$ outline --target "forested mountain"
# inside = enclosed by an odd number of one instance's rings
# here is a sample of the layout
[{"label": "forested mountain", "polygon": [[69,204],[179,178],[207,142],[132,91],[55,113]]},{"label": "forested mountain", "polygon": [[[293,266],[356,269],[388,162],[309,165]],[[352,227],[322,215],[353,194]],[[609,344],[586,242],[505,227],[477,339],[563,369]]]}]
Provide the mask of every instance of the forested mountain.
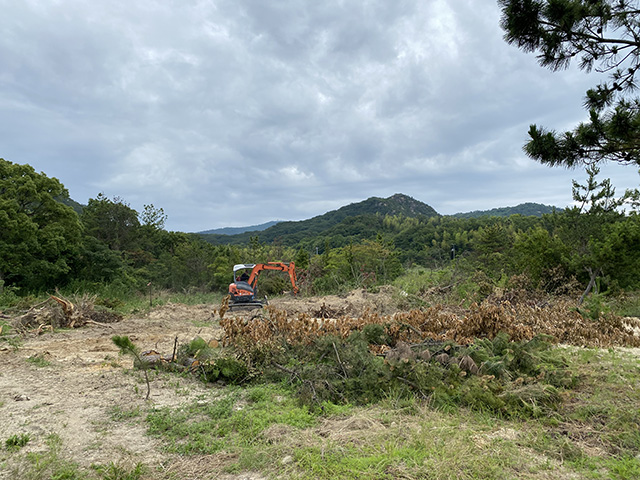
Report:
[{"label": "forested mountain", "polygon": [[[396,194],[387,198],[372,197],[362,202],[354,203],[308,220],[279,222],[260,231],[257,227],[245,227],[243,232],[233,232],[231,228],[224,231],[207,231],[199,233],[206,241],[215,245],[246,245],[254,238],[258,237],[260,242],[270,244],[275,242],[287,246],[304,245],[311,248],[331,238],[333,246],[345,245],[351,241],[359,241],[369,238],[373,238],[379,233],[395,229],[389,217],[420,218],[426,219],[440,216],[431,206],[402,194]],[[524,203],[516,206],[499,208],[483,211],[476,211],[448,216],[452,218],[471,219],[485,217],[508,217],[515,215],[538,217],[552,213],[557,209],[551,206],[535,203]],[[386,226],[384,220],[387,216]]]},{"label": "forested mountain", "polygon": [[[292,246],[320,235],[331,235],[335,233],[343,233],[347,230],[357,235],[365,225],[359,224],[358,217],[366,217],[377,216],[381,218],[388,216],[400,216],[412,218],[421,217],[427,218],[439,215],[433,208],[424,203],[402,194],[396,194],[385,199],[376,197],[372,197],[361,202],[351,204],[307,220],[281,222],[258,233],[261,242],[270,243],[276,241],[284,245]],[[213,244],[226,244],[235,245],[248,244],[256,231],[235,235],[201,234],[202,238]],[[336,232],[337,225],[342,227]]]},{"label": "forested mountain", "polygon": [[476,218],[486,216],[508,217],[515,214],[540,217],[545,214],[553,213],[554,210],[562,210],[555,207],[536,203],[532,203],[523,203],[513,207],[504,207],[487,210],[479,210],[470,212],[453,214],[453,216],[457,218]]},{"label": "forested mountain", "polygon": [[198,232],[196,233],[201,234],[206,234],[229,235],[234,235],[241,234],[247,232],[255,232],[262,231],[279,223],[278,221],[271,221],[262,224],[250,226],[240,227],[226,227]]}]

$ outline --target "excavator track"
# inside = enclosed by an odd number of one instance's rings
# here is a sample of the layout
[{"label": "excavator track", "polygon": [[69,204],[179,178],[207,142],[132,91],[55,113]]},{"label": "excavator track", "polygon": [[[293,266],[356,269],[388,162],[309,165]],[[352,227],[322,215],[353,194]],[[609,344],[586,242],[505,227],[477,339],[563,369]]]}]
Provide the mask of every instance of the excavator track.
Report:
[{"label": "excavator track", "polygon": [[240,309],[251,309],[264,308],[265,304],[265,303],[258,301],[253,301],[251,302],[244,302],[230,303],[229,306],[229,310]]}]

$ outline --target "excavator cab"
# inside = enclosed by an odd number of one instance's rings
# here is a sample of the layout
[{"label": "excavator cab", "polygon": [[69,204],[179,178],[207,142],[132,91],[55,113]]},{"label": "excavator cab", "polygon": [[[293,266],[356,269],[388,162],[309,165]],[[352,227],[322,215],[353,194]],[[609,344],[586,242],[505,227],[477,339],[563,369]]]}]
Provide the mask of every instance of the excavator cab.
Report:
[{"label": "excavator cab", "polygon": [[238,264],[233,266],[233,282],[229,287],[229,293],[231,296],[232,303],[244,303],[253,302],[255,299],[255,287],[248,283],[250,278],[250,273],[256,265],[254,264]]},{"label": "excavator cab", "polygon": [[262,308],[266,302],[261,301],[256,299],[257,283],[260,272],[267,270],[271,270],[287,272],[289,275],[294,294],[298,291],[296,284],[295,266],[293,262],[289,263],[281,262],[269,262],[265,264],[236,264],[233,268],[233,283],[229,284],[230,307],[247,307]]}]

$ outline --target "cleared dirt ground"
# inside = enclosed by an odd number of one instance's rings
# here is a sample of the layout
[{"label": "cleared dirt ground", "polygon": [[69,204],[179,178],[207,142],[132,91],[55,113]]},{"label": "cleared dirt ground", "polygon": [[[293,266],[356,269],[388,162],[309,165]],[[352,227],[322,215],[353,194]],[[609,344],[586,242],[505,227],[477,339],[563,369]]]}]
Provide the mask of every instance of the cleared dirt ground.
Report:
[{"label": "cleared dirt ground", "polygon": [[[179,343],[185,343],[199,336],[206,340],[219,339],[222,333],[215,310],[219,305],[197,305],[168,304],[153,308],[148,314],[132,316],[121,321],[102,325],[92,323],[80,328],[26,335],[17,349],[5,342],[0,344],[0,448],[11,435],[28,434],[31,440],[20,452],[44,452],[47,448],[45,441],[49,434],[57,434],[62,442],[62,455],[84,467],[114,463],[130,468],[140,462],[156,471],[150,478],[200,478],[205,471],[210,475],[221,468],[224,459],[219,456],[182,458],[161,452],[160,445],[146,434],[146,426],[140,421],[116,421],[117,415],[136,410],[188,403],[221,387],[206,385],[196,379],[164,373],[151,372],[151,400],[145,401],[146,385],[140,372],[132,370],[132,359],[128,356],[121,356],[111,339],[115,335],[126,335],[143,350],[153,349],[165,354],[172,354],[176,337]],[[290,312],[325,312],[357,315],[367,309],[383,313],[392,312],[391,297],[383,291],[375,295],[358,291],[342,297],[334,296],[301,299],[283,298],[271,301],[272,305]],[[0,479],[11,479],[13,465],[10,460],[3,465],[0,461]],[[246,474],[235,476],[220,474],[218,478],[257,479],[261,476]],[[232,315],[251,315],[250,312],[235,311]]]},{"label": "cleared dirt ground", "polygon": [[[83,472],[95,465],[115,464],[130,472],[139,462],[147,467],[143,479],[168,480],[224,479],[229,480],[264,480],[259,473],[227,474],[223,469],[236,461],[231,454],[181,456],[164,452],[160,441],[146,434],[145,414],[152,408],[186,405],[218,396],[226,390],[224,386],[203,383],[191,376],[151,371],[151,396],[146,402],[146,385],[141,371],[132,369],[132,357],[120,355],[112,340],[113,335],[127,336],[143,350],[153,349],[164,355],[172,354],[175,341],[183,345],[198,336],[208,341],[222,337],[217,310],[221,305],[187,305],[170,303],[113,323],[89,323],[80,328],[39,332],[33,327],[23,336],[17,348],[5,341],[0,342],[0,480],[17,478],[15,473],[34,468],[21,465],[27,453],[47,452],[47,438],[54,434],[60,438],[61,449],[58,455],[65,460],[75,462]],[[263,435],[274,442],[334,441],[339,445],[345,438],[357,442],[362,441],[375,432],[384,435],[388,428],[410,432],[416,425],[385,425],[380,420],[380,412],[368,410],[349,418],[323,418],[316,427],[297,431],[283,425],[272,425]],[[387,315],[397,310],[397,300],[390,290],[382,290],[374,294],[359,289],[347,295],[304,298],[284,297],[271,300],[272,305],[291,314],[307,313],[315,317],[330,318],[344,315],[358,317],[366,311]],[[554,465],[556,461],[544,458],[546,468],[525,478],[577,478],[574,474]],[[11,435],[28,434],[30,440],[17,456],[3,450],[5,442]],[[474,448],[489,448],[494,436],[513,431],[498,428],[479,435]],[[249,317],[257,312],[237,310],[226,314]],[[13,320],[0,311],[0,316],[5,322]],[[640,349],[624,349],[638,356]],[[425,409],[424,417],[436,414]],[[285,464],[288,460],[285,454],[279,461]],[[535,459],[537,454],[532,453],[527,456]]]}]

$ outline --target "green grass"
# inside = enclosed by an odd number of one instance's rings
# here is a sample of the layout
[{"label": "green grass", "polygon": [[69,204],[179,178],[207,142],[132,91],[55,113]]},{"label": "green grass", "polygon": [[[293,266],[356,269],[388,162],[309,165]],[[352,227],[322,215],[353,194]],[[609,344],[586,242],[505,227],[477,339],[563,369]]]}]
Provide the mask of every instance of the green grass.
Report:
[{"label": "green grass", "polygon": [[640,292],[628,292],[617,296],[607,297],[606,302],[609,308],[618,315],[632,317],[640,317]]},{"label": "green grass", "polygon": [[586,478],[630,480],[640,478],[640,458],[636,455],[640,449],[640,391],[636,386],[640,378],[640,360],[636,354],[629,354],[622,350],[608,350],[569,348],[568,352],[573,365],[579,373],[581,380],[576,388],[566,393],[565,401],[557,413],[556,421],[545,425],[531,424],[528,442],[534,450],[548,457],[563,462],[570,468]]},{"label": "green grass", "polygon": [[17,350],[22,344],[22,340],[19,335],[15,334],[14,328],[7,322],[3,320],[0,320],[0,345],[5,343]]},{"label": "green grass", "polygon": [[565,424],[570,430],[580,430],[583,441],[599,444],[605,450],[608,460],[613,457],[618,458],[635,457],[640,450],[640,390],[637,386],[640,375],[640,359],[637,354],[631,354],[618,350],[597,350],[575,349],[572,354],[581,371],[583,380],[580,386],[572,394],[564,408]]},{"label": "green grass", "polygon": [[[145,422],[149,434],[160,440],[168,459],[175,453],[184,461],[214,458],[220,474],[237,475],[253,471],[265,478],[318,479],[383,479],[486,480],[601,479],[630,480],[640,478],[640,391],[637,387],[640,377],[640,358],[621,349],[590,349],[570,347],[561,352],[580,379],[576,386],[561,392],[563,401],[550,417],[500,417],[494,413],[467,408],[437,409],[432,402],[391,391],[379,402],[365,407],[341,406],[327,403],[312,411],[300,404],[290,386],[283,384],[214,388],[186,405],[158,408],[148,405],[135,407],[115,406],[108,411],[110,423]],[[66,457],[59,437],[53,435],[46,439],[47,451],[29,452],[29,447],[38,440],[31,437],[22,449],[4,449],[0,456],[0,466],[15,477],[28,480],[63,479],[112,480],[142,480],[151,476],[157,480],[176,480],[172,475],[142,464],[128,465],[113,463],[83,467]],[[11,436],[10,445],[25,442]]]},{"label": "green grass", "polygon": [[206,402],[199,401],[178,409],[165,408],[154,410],[147,416],[150,434],[161,436],[166,442],[167,451],[183,454],[210,454],[229,449],[238,452],[242,449],[260,443],[262,433],[271,425],[280,424],[298,428],[306,428],[316,423],[318,417],[309,412],[306,407],[298,405],[288,391],[272,386],[258,386],[245,390],[233,389],[220,398],[212,399]]},{"label": "green grass", "polygon": [[455,263],[443,268],[428,269],[423,267],[413,267],[407,270],[393,281],[393,286],[397,288],[399,293],[394,299],[401,308],[419,308],[427,305],[425,298],[430,298],[430,301],[434,301],[459,305],[469,307],[472,303],[482,301],[497,286],[502,286],[507,278],[501,278],[496,281],[491,279],[481,272],[477,270],[464,259],[458,258]]},{"label": "green grass", "polygon": [[380,402],[364,407],[326,405],[311,412],[295,401],[295,393],[286,386],[266,385],[230,389],[209,401],[200,400],[185,407],[152,410],[147,417],[149,432],[162,440],[167,451],[185,455],[219,455],[226,473],[260,472],[266,476],[297,479],[433,479],[437,480],[470,479],[565,479],[582,478],[628,480],[640,478],[640,394],[640,360],[622,350],[583,349],[572,347],[561,351],[580,381],[574,387],[560,392],[564,402],[547,417],[501,417],[494,413],[461,407],[453,409],[435,409],[432,402],[389,392]]},{"label": "green grass", "polygon": [[57,434],[53,433],[46,436],[44,440],[46,449],[42,451],[22,453],[17,450],[30,442],[30,436],[25,434],[10,436],[5,442],[10,453],[6,458],[0,458],[0,472],[6,472],[9,478],[24,480],[142,480],[144,475],[148,470],[141,462],[129,468],[114,461],[106,465],[93,465],[89,468],[82,467],[77,463],[65,457],[62,440]]},{"label": "green grass", "polygon": [[[495,419],[479,413],[448,414],[432,410],[425,403],[403,400],[400,405],[393,398],[376,407],[360,408],[325,405],[324,414],[314,414],[296,404],[288,390],[272,386],[261,386],[243,390],[238,389],[216,400],[196,403],[180,409],[162,409],[151,412],[148,417],[149,431],[163,439],[168,451],[185,455],[233,454],[235,459],[227,465],[225,472],[262,471],[290,478],[346,479],[357,478],[426,478],[449,479],[481,478],[510,479],[515,469],[527,471],[533,469],[519,453],[519,446],[515,440],[490,436]],[[395,404],[398,409],[389,409],[389,404]]]},{"label": "green grass", "polygon": [[99,297],[107,300],[112,304],[117,305],[113,308],[124,315],[137,314],[147,312],[152,308],[172,303],[179,303],[189,305],[198,305],[202,304],[213,305],[219,305],[224,295],[218,292],[172,292],[165,290],[152,291],[151,299],[147,293],[121,295],[113,297]]},{"label": "green grass", "polygon": [[[95,305],[126,315],[134,313],[143,313],[148,311],[153,307],[164,305],[168,303],[181,303],[189,305],[207,304],[212,305],[219,305],[224,295],[220,292],[203,292],[193,291],[173,292],[166,290],[152,290],[150,298],[148,291],[138,293],[130,288],[125,288],[114,285],[98,285],[88,286],[84,284],[67,286],[60,293],[64,298],[72,298],[84,295],[95,296]],[[12,290],[5,288],[4,294],[0,294],[0,310],[15,312],[27,310],[34,305],[46,301],[49,295],[44,293],[33,295],[18,296]],[[7,332],[3,329],[0,338]],[[0,322],[0,326],[6,324],[6,322]]]},{"label": "green grass", "polygon": [[43,452],[29,452],[25,455],[13,461],[8,469],[10,473],[10,478],[19,478],[23,480],[43,480],[47,479],[64,480],[78,480],[86,478],[75,462],[63,458],[61,454],[62,441],[57,434],[49,434],[45,440],[47,450]]},{"label": "green grass", "polygon": [[[213,305],[219,305],[224,294],[220,292],[203,292],[196,290],[192,290],[177,292],[153,287],[150,292],[146,288],[142,291],[137,291],[131,286],[121,285],[117,283],[107,284],[88,284],[84,282],[70,284],[61,291],[61,295],[67,298],[73,298],[84,294],[95,296],[95,305],[126,315],[146,313],[152,308],[170,303],[180,303],[190,305],[206,304]],[[34,303],[38,299],[32,299]],[[41,299],[46,300],[46,296]]]},{"label": "green grass", "polygon": [[13,311],[27,310],[29,308],[34,304],[38,303],[46,299],[48,295],[41,294],[37,296],[32,294],[20,296],[16,293],[19,289],[12,287],[5,287],[3,291],[0,295],[0,310]]},{"label": "green grass", "polygon": [[142,409],[138,406],[130,408],[119,406],[121,405],[114,405],[108,409],[108,413],[112,421],[124,421],[139,418],[143,415]]},{"label": "green grass", "polygon": [[46,359],[43,355],[36,354],[27,358],[26,361],[32,365],[41,368],[51,366],[51,362]]},{"label": "green grass", "polygon": [[111,462],[107,465],[91,465],[93,470],[100,474],[100,479],[105,480],[140,480],[147,471],[147,469],[143,464],[139,463],[137,464],[131,469],[114,462]]},{"label": "green grass", "polygon": [[[444,479],[479,478],[509,478],[503,467],[517,463],[515,452],[517,448],[513,443],[492,444],[493,458],[478,458],[478,448],[467,424],[463,430],[457,421],[443,427],[441,419],[452,420],[442,414],[435,424],[433,419],[419,422],[410,427],[404,426],[401,431],[397,427],[371,433],[366,443],[354,441],[345,443],[333,441],[323,445],[316,445],[299,449],[295,456],[299,467],[304,471],[300,478],[335,479],[347,479],[354,478],[354,472],[358,472],[358,478],[384,479],[405,478],[440,478]],[[424,430],[438,430],[438,435],[424,435]],[[495,458],[504,458],[496,462]]]},{"label": "green grass", "polygon": [[0,320],[0,339],[5,339],[13,330],[12,326],[7,322],[3,320]]}]

